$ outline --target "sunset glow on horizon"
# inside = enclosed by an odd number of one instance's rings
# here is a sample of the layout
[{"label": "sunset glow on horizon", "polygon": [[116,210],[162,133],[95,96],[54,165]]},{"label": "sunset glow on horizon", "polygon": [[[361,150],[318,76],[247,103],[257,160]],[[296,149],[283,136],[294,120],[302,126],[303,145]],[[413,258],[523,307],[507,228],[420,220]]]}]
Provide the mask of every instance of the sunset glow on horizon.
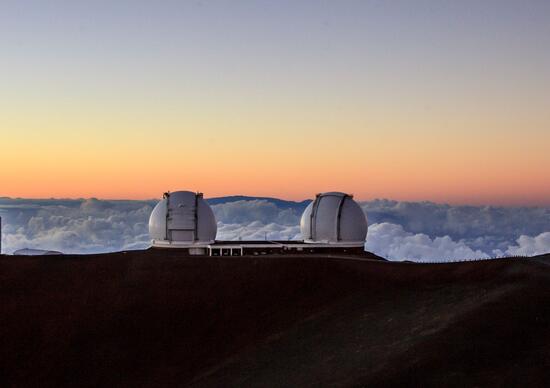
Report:
[{"label": "sunset glow on horizon", "polygon": [[101,2],[7,2],[0,4],[0,196],[35,198],[75,198],[144,199],[159,198],[164,191],[183,189],[202,191],[208,197],[231,195],[267,196],[295,200],[310,199],[317,192],[336,190],[353,193],[358,200],[381,198],[461,204],[550,205],[550,3],[542,1],[520,2],[350,2],[161,3],[141,1]]}]

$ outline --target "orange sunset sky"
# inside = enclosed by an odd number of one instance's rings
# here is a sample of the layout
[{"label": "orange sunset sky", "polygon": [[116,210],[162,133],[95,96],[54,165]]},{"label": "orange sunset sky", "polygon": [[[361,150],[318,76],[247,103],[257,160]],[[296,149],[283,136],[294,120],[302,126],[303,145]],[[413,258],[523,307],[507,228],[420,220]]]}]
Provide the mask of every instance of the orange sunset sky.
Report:
[{"label": "orange sunset sky", "polygon": [[479,204],[550,205],[550,6],[548,2],[354,2],[128,2],[7,2],[0,6],[0,196],[41,198],[58,197],[83,197],[145,199],[160,197],[165,190],[187,189],[203,191],[207,197],[240,194],[303,200],[318,192],[332,190],[351,192],[360,200],[379,198]]}]

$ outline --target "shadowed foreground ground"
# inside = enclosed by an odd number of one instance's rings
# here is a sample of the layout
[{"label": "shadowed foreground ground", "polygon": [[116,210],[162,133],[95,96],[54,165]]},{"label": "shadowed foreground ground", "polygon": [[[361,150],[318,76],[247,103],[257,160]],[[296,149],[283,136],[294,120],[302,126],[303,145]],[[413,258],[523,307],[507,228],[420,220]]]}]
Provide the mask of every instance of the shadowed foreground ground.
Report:
[{"label": "shadowed foreground ground", "polygon": [[450,264],[422,264],[361,261],[322,257],[274,257],[186,258],[173,251],[145,251],[101,255],[46,257],[0,257],[0,386],[261,386],[550,386],[550,258],[499,260]]}]

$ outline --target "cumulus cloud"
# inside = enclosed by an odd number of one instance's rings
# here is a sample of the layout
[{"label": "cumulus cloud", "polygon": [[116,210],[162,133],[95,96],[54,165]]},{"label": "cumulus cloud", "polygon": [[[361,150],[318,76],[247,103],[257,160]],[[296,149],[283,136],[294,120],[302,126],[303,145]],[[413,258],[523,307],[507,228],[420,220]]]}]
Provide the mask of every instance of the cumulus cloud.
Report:
[{"label": "cumulus cloud", "polygon": [[363,210],[368,214],[369,224],[383,223],[385,222],[400,225],[408,232],[415,234],[424,234],[433,239],[439,237],[448,236],[455,241],[460,241],[475,250],[480,250],[492,256],[501,256],[520,235],[533,236],[550,231],[550,207],[509,207],[487,206],[454,206],[429,202],[404,202],[388,200],[376,200],[361,203]]},{"label": "cumulus cloud", "polygon": [[242,224],[225,224],[221,222],[218,222],[218,230],[217,239],[222,240],[292,240],[301,239],[301,237],[299,225],[283,225],[275,223],[264,224],[260,221],[254,221],[254,222]]},{"label": "cumulus cloud", "polygon": [[286,208],[277,206],[277,204],[266,199],[254,199],[250,200],[241,200],[211,205],[217,221],[224,223],[241,224],[252,223],[258,221],[264,224],[270,224],[272,223],[284,225],[295,225],[299,224],[302,211],[300,209],[289,207]]},{"label": "cumulus cloud", "polygon": [[[382,256],[398,260],[446,260],[480,258],[508,255],[532,255],[550,252],[550,208],[534,207],[453,206],[428,202],[402,202],[386,200],[377,200],[360,203],[368,215],[369,227],[366,248]],[[79,200],[35,200],[0,198],[0,214],[3,218],[3,251],[9,253],[22,248],[32,248],[58,250],[68,253],[90,253],[145,248],[149,246],[148,219],[156,201],[110,201],[93,199]],[[228,197],[209,200],[218,221],[218,240],[284,240],[301,239],[299,224],[301,214],[308,202],[294,202],[267,198]]]},{"label": "cumulus cloud", "polygon": [[41,200],[37,201],[17,199],[13,200],[5,199],[0,200],[0,215],[3,219],[3,251],[10,252],[24,248],[31,248],[57,250],[67,253],[92,253],[144,248],[149,246],[148,228],[147,222],[154,203],[144,201],[104,201],[91,198],[84,200]]},{"label": "cumulus cloud", "polygon": [[381,223],[372,225],[369,229],[369,234],[367,240],[366,249],[389,259],[400,260],[406,259],[410,260],[421,261],[465,260],[470,259],[489,258],[487,254],[479,250],[473,250],[461,240],[457,242],[447,235],[440,237],[432,238],[425,234],[421,233],[414,234],[410,232],[405,231],[401,225],[389,223]]},{"label": "cumulus cloud", "polygon": [[533,237],[528,236],[524,235],[520,236],[516,241],[517,245],[511,246],[507,249],[506,254],[514,256],[531,256],[543,254],[550,252],[550,232],[545,232]]}]

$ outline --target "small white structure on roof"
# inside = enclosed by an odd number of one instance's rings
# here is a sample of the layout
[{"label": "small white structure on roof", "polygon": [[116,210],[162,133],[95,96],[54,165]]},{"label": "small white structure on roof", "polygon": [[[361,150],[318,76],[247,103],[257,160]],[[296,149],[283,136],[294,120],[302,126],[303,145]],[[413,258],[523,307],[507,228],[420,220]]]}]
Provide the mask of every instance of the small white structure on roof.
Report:
[{"label": "small white structure on roof", "polygon": [[313,202],[308,205],[302,216],[300,226],[303,239],[305,243],[316,244],[325,244],[347,246],[364,246],[367,233],[367,220],[363,211],[360,207],[353,199],[352,195],[339,192],[330,192],[318,194]]},{"label": "small white structure on roof", "polygon": [[203,198],[202,193],[195,193],[187,191],[177,191],[172,193],[165,193],[162,200],[156,205],[151,214],[149,221],[149,233],[152,240],[152,245],[158,247],[179,247],[198,248],[188,250],[192,254],[203,254],[208,244],[214,243],[217,231],[217,224],[212,210],[208,204]]}]

